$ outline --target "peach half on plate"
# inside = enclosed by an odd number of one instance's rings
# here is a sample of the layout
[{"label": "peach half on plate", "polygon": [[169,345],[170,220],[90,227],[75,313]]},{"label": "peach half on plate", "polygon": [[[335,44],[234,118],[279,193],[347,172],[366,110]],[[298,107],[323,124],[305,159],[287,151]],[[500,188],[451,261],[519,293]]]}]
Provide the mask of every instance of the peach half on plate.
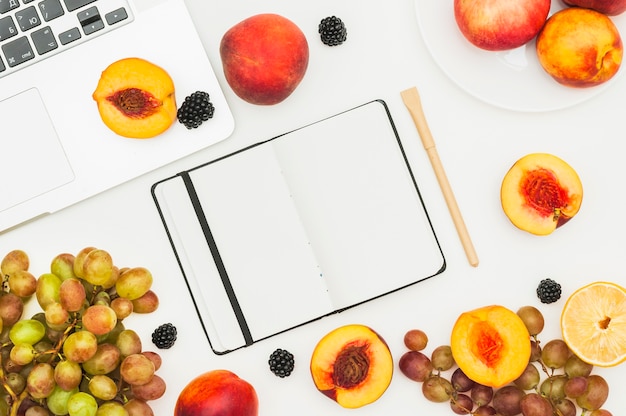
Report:
[{"label": "peach half on plate", "polygon": [[391,353],[386,343],[381,336],[367,326],[358,324],[352,324],[337,328],[326,335],[319,341],[313,352],[310,363],[310,370],[315,386],[319,391],[345,408],[357,408],[372,403],[382,396],[391,382],[394,365]]},{"label": "peach half on plate", "polygon": [[582,183],[576,171],[568,164],[556,156],[546,153],[531,153],[517,160],[506,174],[501,185],[500,195],[502,207],[506,215],[513,224],[520,229],[536,235],[548,235],[574,217],[578,212],[582,203],[583,193]]}]

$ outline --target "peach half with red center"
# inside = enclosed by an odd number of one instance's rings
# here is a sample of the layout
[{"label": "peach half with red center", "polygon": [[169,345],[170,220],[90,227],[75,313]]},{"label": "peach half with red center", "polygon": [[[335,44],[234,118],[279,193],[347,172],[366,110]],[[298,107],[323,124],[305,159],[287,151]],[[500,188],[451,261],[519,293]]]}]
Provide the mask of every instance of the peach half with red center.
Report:
[{"label": "peach half with red center", "polygon": [[547,153],[532,153],[518,159],[505,175],[501,187],[500,195],[502,207],[506,215],[513,224],[520,229],[536,235],[547,235],[566,223],[578,213],[583,200],[583,189],[581,181],[576,171],[567,163],[558,157]]},{"label": "peach half with red center", "polygon": [[394,367],[392,356],[387,344],[380,335],[366,325],[352,324],[337,328],[330,332],[319,341],[313,352],[310,363],[310,370],[315,386],[319,391],[345,408],[358,408],[376,401],[385,392],[391,381]]}]

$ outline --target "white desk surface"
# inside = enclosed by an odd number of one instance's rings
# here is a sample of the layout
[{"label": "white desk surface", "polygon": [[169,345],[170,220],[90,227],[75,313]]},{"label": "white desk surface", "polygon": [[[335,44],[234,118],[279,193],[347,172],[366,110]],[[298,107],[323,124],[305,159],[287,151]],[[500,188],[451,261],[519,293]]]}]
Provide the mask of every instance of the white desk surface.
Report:
[{"label": "white desk surface", "polygon": [[[169,385],[166,395],[152,404],[156,415],[171,414],[179,392],[196,374],[213,369],[229,369],[253,384],[260,399],[260,415],[338,415],[350,413],[315,390],[308,368],[313,347],[324,334],[339,326],[352,323],[368,324],[386,339],[396,362],[404,351],[403,336],[408,329],[421,328],[430,335],[428,350],[448,342],[452,326],[460,312],[496,302],[515,310],[526,304],[538,306],[545,314],[544,342],[559,335],[558,319],[566,298],[574,289],[597,279],[626,284],[626,217],[621,212],[626,202],[624,191],[624,116],[626,112],[626,77],[622,76],[600,95],[570,109],[541,113],[523,113],[495,108],[468,95],[446,77],[430,57],[420,37],[415,17],[413,0],[375,1],[371,0],[296,2],[274,0],[217,2],[210,0],[187,0],[237,122],[233,136],[219,144],[69,208],[1,235],[0,253],[19,247],[30,253],[34,273],[45,273],[54,254],[77,251],[89,245],[107,249],[119,266],[147,266],[155,276],[154,288],[162,300],[159,310],[147,316],[133,315],[124,322],[140,333],[146,349],[155,349],[150,340],[151,331],[161,323],[172,322],[179,330],[178,342],[169,350],[160,350],[164,363],[159,372]],[[213,355],[205,339],[151,197],[150,186],[159,179],[240,148],[374,99],[383,99],[388,103],[447,260],[447,270],[440,276],[387,297],[319,321],[224,356]],[[279,13],[299,24],[310,42],[310,64],[303,82],[288,100],[271,107],[253,106],[236,97],[224,81],[218,49],[222,34],[239,20],[261,12]],[[506,218],[500,206],[499,189],[504,174],[519,157],[532,152],[553,152],[575,167],[582,180],[585,192],[581,212],[569,223],[548,237],[537,237],[518,230]],[[400,97],[400,90],[418,86],[433,136],[481,261],[476,269],[468,264],[424,149]],[[418,385],[405,378],[397,368],[389,389],[378,401],[356,411],[359,415],[452,415],[447,405],[430,403],[423,398]],[[317,33],[317,23],[329,14],[341,17],[348,27],[348,42],[332,49],[320,43]],[[626,387],[622,381],[626,368],[595,369],[609,381],[611,392],[605,407],[617,415],[622,410]],[[279,346],[295,354],[296,369],[288,379],[277,378],[267,369],[268,355]],[[549,276],[563,285],[564,298],[552,305],[541,305],[534,293],[538,281]]]}]

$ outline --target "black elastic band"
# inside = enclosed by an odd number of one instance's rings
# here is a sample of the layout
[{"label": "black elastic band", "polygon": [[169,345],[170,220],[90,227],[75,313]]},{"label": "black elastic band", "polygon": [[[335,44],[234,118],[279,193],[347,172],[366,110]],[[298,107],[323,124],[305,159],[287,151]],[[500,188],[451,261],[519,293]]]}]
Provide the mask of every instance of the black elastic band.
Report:
[{"label": "black elastic band", "polygon": [[214,239],[196,191],[188,172],[180,173],[188,193],[206,240],[224,287],[234,313],[241,329],[246,345],[250,345],[254,342],[245,318],[238,301],[222,260],[216,243]]}]

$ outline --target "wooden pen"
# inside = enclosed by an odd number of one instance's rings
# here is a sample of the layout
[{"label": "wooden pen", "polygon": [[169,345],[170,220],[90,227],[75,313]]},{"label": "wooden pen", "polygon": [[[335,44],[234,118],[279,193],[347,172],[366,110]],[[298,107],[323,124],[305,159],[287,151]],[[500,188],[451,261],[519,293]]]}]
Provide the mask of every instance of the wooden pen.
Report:
[{"label": "wooden pen", "polygon": [[433,137],[428,126],[423,110],[418,92],[416,86],[401,92],[401,97],[411,116],[417,129],[432,166],[452,218],[466,255],[471,266],[476,267],[479,262],[478,257],[462,216],[446,174],[438,154]]}]

